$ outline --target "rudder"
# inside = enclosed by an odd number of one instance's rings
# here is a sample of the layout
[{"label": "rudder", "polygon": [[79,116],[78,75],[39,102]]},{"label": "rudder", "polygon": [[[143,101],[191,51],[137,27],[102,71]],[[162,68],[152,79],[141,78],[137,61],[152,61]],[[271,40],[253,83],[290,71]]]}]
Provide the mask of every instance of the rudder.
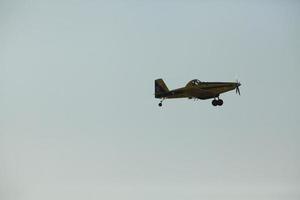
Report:
[{"label": "rudder", "polygon": [[156,98],[160,98],[160,95],[164,93],[169,92],[169,90],[164,81],[162,80],[164,79],[156,79],[155,82],[155,96]]}]

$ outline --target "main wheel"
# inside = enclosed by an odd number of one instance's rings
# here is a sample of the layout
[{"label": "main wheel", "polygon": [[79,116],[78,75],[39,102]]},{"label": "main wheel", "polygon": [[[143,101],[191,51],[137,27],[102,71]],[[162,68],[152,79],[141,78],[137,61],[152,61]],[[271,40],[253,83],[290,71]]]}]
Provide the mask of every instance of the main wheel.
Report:
[{"label": "main wheel", "polygon": [[218,106],[222,106],[223,104],[223,100],[221,99],[220,98],[217,102]]},{"label": "main wheel", "polygon": [[161,101],[158,105],[159,105],[160,108],[162,105]]},{"label": "main wheel", "polygon": [[218,105],[218,101],[217,100],[213,100],[212,103],[213,106],[217,106]]}]

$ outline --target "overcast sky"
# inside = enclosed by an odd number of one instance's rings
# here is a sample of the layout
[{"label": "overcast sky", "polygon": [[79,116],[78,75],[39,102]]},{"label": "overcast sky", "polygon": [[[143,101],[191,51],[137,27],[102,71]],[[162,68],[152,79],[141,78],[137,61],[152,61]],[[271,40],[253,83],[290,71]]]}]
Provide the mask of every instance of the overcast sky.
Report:
[{"label": "overcast sky", "polygon": [[[300,1],[258,1],[167,1],[118,1],[16,0],[0,0],[0,200],[25,200],[80,199],[131,200],[153,199],[192,200],[200,199],[217,200],[280,199],[298,200],[300,196],[300,130],[299,126],[300,24]],[[224,107],[212,107],[211,101],[175,100],[166,100],[162,108],[157,107],[159,100],[153,98],[155,78],[163,78],[170,89],[183,86],[191,79],[197,78],[203,81],[241,81],[241,96],[236,95],[234,91],[222,95]]]}]

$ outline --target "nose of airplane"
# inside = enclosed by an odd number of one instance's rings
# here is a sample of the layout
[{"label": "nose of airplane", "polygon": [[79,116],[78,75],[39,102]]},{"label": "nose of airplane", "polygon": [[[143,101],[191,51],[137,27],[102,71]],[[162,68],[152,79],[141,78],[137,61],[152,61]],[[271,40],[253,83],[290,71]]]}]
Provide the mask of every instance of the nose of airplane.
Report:
[{"label": "nose of airplane", "polygon": [[241,86],[241,83],[238,82],[237,85],[237,87]]}]

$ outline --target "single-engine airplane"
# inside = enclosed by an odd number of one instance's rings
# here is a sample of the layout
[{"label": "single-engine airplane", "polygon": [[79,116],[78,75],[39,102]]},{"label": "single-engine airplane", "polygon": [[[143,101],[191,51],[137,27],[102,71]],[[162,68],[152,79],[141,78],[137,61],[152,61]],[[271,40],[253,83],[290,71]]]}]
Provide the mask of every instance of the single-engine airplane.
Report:
[{"label": "single-engine airplane", "polygon": [[189,81],[185,87],[180,88],[172,90],[169,90],[165,83],[162,79],[156,79],[155,82],[155,98],[157,98],[161,99],[160,103],[158,104],[161,108],[162,104],[162,103],[165,99],[182,98],[195,99],[199,99],[204,100],[213,98],[212,105],[215,106],[222,106],[223,104],[223,100],[219,98],[220,93],[224,93],[232,90],[236,90],[236,91],[240,96],[240,92],[239,88],[241,85],[241,83],[237,81],[238,82],[202,82],[197,79],[196,79]]}]

